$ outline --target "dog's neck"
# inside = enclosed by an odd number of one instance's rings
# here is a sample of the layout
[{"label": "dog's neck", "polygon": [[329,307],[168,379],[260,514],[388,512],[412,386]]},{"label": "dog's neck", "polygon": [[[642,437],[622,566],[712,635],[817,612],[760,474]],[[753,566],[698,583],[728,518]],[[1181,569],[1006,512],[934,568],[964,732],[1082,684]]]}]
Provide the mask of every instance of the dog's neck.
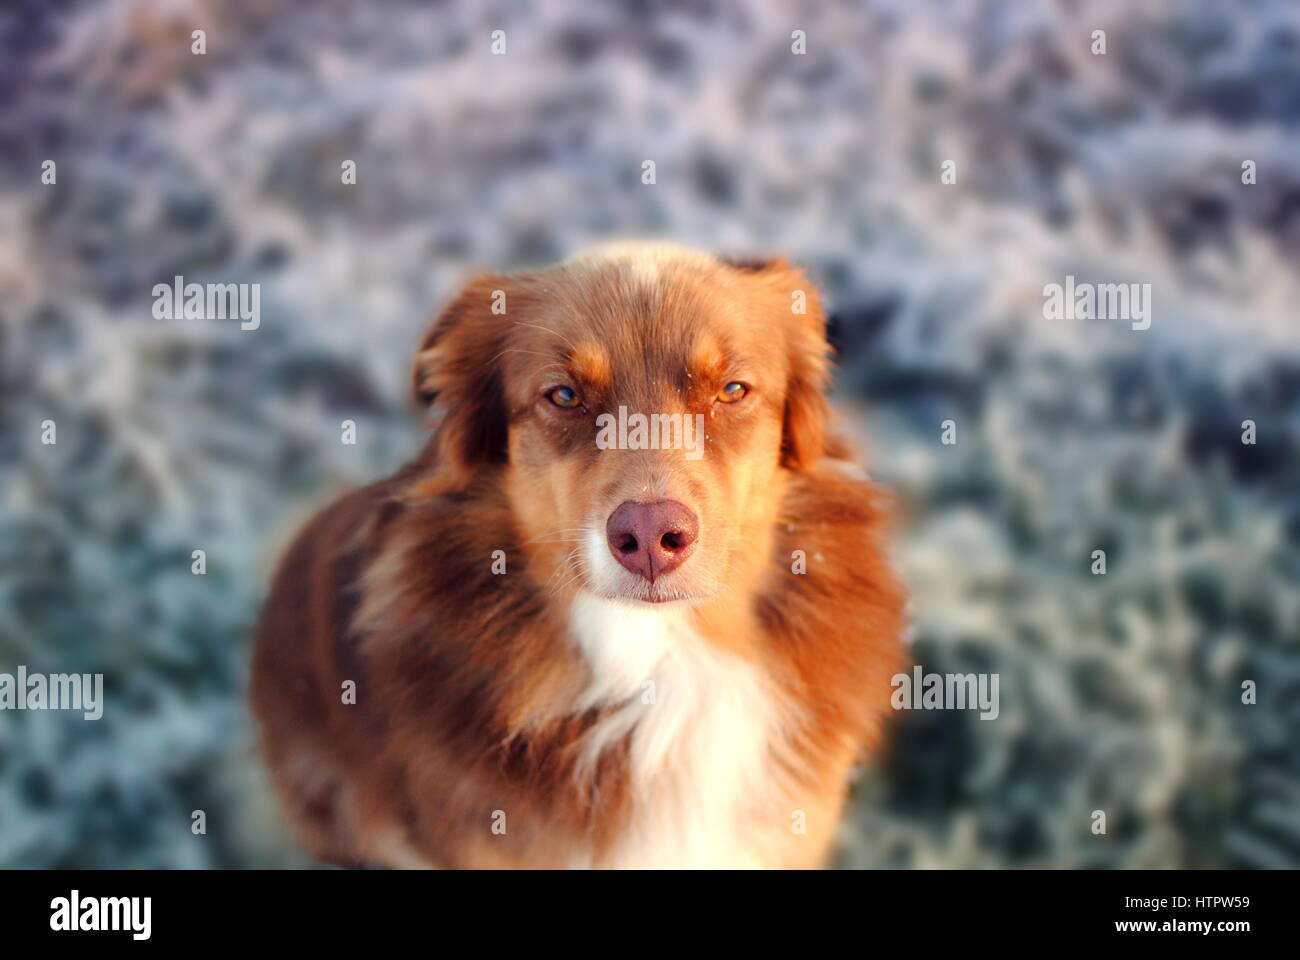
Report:
[{"label": "dog's neck", "polygon": [[585,592],[574,597],[570,620],[572,636],[589,668],[589,680],[574,704],[575,714],[594,709],[606,712],[584,739],[578,776],[593,775],[605,750],[627,741],[631,793],[639,812],[627,834],[610,854],[611,864],[653,866],[659,861],[700,866],[740,866],[735,853],[746,848],[738,836],[755,807],[770,803],[774,783],[772,747],[780,737],[778,695],[767,674],[755,664],[701,635],[693,609],[680,605],[633,605],[602,599]]}]

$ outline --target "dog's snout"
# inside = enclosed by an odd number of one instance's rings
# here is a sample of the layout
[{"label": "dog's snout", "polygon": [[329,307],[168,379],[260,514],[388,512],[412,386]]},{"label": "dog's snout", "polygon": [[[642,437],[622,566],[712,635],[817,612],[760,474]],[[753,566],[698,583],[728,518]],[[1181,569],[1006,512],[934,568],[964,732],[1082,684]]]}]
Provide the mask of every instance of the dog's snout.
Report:
[{"label": "dog's snout", "polygon": [[689,556],[698,535],[698,520],[695,513],[682,503],[672,500],[662,500],[648,503],[624,501],[611,514],[607,522],[607,540],[611,552],[621,565],[631,572],[651,581],[678,568]]}]

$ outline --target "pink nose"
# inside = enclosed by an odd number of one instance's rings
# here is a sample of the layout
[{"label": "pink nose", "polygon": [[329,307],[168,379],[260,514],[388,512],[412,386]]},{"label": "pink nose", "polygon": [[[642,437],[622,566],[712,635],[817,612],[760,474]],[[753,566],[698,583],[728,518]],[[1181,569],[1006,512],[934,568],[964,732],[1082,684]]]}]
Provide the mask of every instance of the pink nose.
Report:
[{"label": "pink nose", "polygon": [[637,575],[651,581],[676,569],[688,558],[698,535],[698,520],[694,512],[678,501],[662,500],[649,503],[625,501],[612,512],[607,521],[607,541],[612,554],[624,568]]}]

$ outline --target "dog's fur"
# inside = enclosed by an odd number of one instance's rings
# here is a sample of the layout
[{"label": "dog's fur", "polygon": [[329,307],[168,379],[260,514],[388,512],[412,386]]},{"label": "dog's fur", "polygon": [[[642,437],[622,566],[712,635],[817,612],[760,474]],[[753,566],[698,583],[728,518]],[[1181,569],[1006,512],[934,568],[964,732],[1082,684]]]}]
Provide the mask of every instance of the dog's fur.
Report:
[{"label": "dog's fur", "polygon": [[[899,662],[902,592],[882,555],[880,497],[855,471],[827,430],[825,321],[814,287],[784,261],[738,263],[670,245],[612,245],[546,270],[474,279],[435,323],[416,356],[413,391],[438,409],[434,437],[419,458],[393,477],[344,497],[310,522],[283,559],[260,623],[253,667],[253,702],[271,771],[290,816],[318,857],[341,862],[455,867],[816,866],[825,862],[853,763],[876,738]],[[621,568],[604,540],[605,520],[620,502],[669,499],[687,504],[699,517],[699,542],[681,568],[650,583]],[[679,450],[598,449],[595,417],[620,406],[645,413],[704,413],[708,429],[703,458],[691,461]],[[560,411],[546,397],[559,384],[578,391],[582,409]],[[715,402],[719,389],[733,380],[749,387],[739,403]]]}]

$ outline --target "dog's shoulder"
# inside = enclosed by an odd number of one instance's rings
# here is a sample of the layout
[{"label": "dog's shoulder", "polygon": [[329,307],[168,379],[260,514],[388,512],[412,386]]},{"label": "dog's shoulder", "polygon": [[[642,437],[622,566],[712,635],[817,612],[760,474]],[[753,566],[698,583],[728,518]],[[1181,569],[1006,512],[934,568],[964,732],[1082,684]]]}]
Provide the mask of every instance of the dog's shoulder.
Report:
[{"label": "dog's shoulder", "polygon": [[830,741],[839,735],[870,740],[881,718],[881,704],[888,704],[889,679],[903,663],[904,589],[888,555],[886,541],[892,500],[886,492],[840,461],[823,460],[818,466],[793,478],[783,499],[774,539],[774,563],[755,603],[770,654],[782,663],[782,672],[803,689],[817,692],[806,701],[817,718],[814,728]]}]

